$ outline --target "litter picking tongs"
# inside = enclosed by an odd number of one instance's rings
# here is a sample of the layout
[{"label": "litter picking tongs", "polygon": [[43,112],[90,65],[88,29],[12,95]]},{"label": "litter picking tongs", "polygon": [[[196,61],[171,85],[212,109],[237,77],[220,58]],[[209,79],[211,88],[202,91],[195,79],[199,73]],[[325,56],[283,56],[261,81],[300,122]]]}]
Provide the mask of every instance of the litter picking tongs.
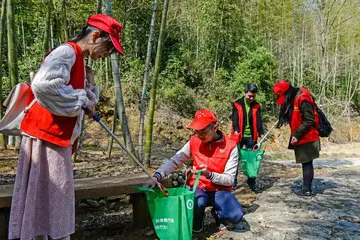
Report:
[{"label": "litter picking tongs", "polygon": [[259,143],[255,144],[252,150],[254,151],[258,150],[261,146],[262,143],[266,138],[271,131],[277,124],[279,121],[278,119],[275,123],[264,136],[260,141]]},{"label": "litter picking tongs", "polygon": [[105,129],[107,133],[111,135],[113,138],[121,147],[125,152],[127,154],[131,157],[131,159],[135,161],[140,168],[153,180],[165,196],[169,196],[167,189],[159,182],[155,179],[152,176],[147,170],[140,162],[124,145],[124,144],[120,142],[120,141],[111,131],[101,120],[99,116],[95,114],[92,118],[96,121],[101,125],[103,129]]}]

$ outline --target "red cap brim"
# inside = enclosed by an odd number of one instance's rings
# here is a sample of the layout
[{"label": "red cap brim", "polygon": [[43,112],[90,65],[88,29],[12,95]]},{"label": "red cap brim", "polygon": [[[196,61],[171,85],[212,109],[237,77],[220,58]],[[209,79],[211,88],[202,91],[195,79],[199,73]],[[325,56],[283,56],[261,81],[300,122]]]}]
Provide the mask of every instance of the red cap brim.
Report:
[{"label": "red cap brim", "polygon": [[205,121],[193,120],[188,127],[188,128],[193,129],[199,131],[205,129],[210,123],[207,121],[203,122]]},{"label": "red cap brim", "polygon": [[124,52],[122,47],[119,41],[114,37],[110,35],[110,37],[115,48],[121,55],[124,55]]},{"label": "red cap brim", "polygon": [[282,95],[278,97],[277,100],[277,104],[280,105],[284,104],[285,99],[285,95]]}]

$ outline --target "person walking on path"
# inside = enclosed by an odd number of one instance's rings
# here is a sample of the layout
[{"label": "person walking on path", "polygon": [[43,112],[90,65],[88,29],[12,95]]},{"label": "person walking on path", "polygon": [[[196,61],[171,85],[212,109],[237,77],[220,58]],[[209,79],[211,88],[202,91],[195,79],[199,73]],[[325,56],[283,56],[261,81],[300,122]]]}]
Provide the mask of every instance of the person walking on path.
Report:
[{"label": "person walking on path", "polygon": [[[216,116],[209,110],[200,110],[195,113],[194,121],[187,127],[196,131],[195,133],[185,145],[182,149],[156,170],[154,177],[159,181],[167,176],[183,165],[186,160],[193,157],[192,172],[201,171],[201,175],[198,186],[195,193],[195,201],[193,231],[198,232],[202,231],[204,227],[205,209],[208,206],[212,206],[216,221],[220,231],[227,230],[227,220],[235,225],[235,231],[244,231],[242,222],[243,212],[241,205],[231,191],[231,187],[234,179],[238,163],[238,150],[235,141],[226,136],[218,129]],[[188,185],[192,187],[195,180],[195,173],[188,180]],[[145,185],[150,186],[155,186],[150,179]]]},{"label": "person walking on path", "polygon": [[28,103],[37,100],[27,111],[21,125],[23,136],[19,156],[11,208],[9,227],[9,239],[33,240],[47,240],[49,235],[52,239],[70,240],[70,235],[75,232],[75,205],[73,172],[71,154],[81,130],[80,124],[84,113],[90,117],[94,115],[96,104],[98,100],[98,88],[94,84],[93,73],[91,69],[85,70],[84,58],[89,57],[94,61],[107,56],[115,50],[123,54],[119,36],[122,30],[122,25],[109,16],[98,14],[92,16],[88,19],[87,24],[73,39],[60,45],[51,51],[44,59],[31,84],[33,99],[28,99]]},{"label": "person walking on path", "polygon": [[317,129],[319,125],[319,119],[315,107],[314,99],[308,89],[303,87],[299,88],[294,87],[286,81],[280,81],[274,85],[273,90],[277,98],[277,102],[280,106],[279,121],[277,125],[278,128],[286,124],[290,124],[291,134],[288,148],[293,149],[295,153],[296,163],[302,163],[303,181],[303,185],[300,193],[298,194],[305,196],[312,196],[312,183],[314,176],[313,160],[319,157],[320,143],[319,133]]},{"label": "person walking on path", "polygon": [[[257,142],[259,137],[261,138],[264,134],[262,118],[260,104],[256,102],[256,95],[258,91],[256,84],[246,84],[244,96],[234,102],[233,101],[232,120],[232,138],[236,141],[238,145],[239,151],[245,146],[245,148],[252,149]],[[249,187],[252,191],[257,191],[256,178],[248,178],[247,183]],[[237,168],[235,177],[234,182],[232,186],[232,190],[235,190],[238,183],[238,168]]]}]

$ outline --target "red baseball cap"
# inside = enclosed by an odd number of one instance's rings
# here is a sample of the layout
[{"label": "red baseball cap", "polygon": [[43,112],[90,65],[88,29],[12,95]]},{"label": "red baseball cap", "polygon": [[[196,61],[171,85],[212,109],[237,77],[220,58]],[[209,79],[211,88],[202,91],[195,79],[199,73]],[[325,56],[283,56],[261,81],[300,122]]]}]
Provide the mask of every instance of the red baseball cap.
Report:
[{"label": "red baseball cap", "polygon": [[120,54],[124,55],[124,52],[120,42],[120,37],[122,30],[122,25],[110,16],[103,14],[97,14],[89,17],[87,24],[97,28],[109,34],[113,44],[115,48]]},{"label": "red baseball cap", "polygon": [[273,92],[276,94],[277,100],[278,105],[282,105],[284,103],[285,99],[285,95],[290,86],[290,84],[288,82],[284,81],[280,81],[275,84],[273,88]]},{"label": "red baseball cap", "polygon": [[189,126],[187,127],[196,130],[201,130],[206,128],[209,124],[218,122],[213,112],[209,110],[205,109],[201,110],[198,110],[195,114],[195,116],[193,120]]}]

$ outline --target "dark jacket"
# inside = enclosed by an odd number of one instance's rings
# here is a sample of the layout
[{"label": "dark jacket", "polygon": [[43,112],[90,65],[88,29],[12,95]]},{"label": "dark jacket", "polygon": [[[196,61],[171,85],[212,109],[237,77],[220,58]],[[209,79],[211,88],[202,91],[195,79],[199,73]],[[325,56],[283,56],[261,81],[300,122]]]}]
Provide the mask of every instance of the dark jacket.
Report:
[{"label": "dark jacket", "polygon": [[[232,127],[233,131],[235,131],[239,132],[238,120],[239,116],[238,111],[234,104],[233,103],[232,118]],[[257,113],[257,128],[258,134],[259,136],[264,134],[262,118],[261,111],[260,107]],[[254,127],[253,125],[252,116],[251,112],[253,107],[258,102],[254,101],[250,104],[250,108],[248,116],[249,124],[251,132],[252,137],[253,135]],[[245,103],[245,98],[243,97],[235,101],[238,103],[242,106],[243,112],[244,113],[246,112]],[[243,114],[243,120],[242,133],[243,135],[246,125],[246,114]],[[254,139],[255,143],[258,139]]]}]

